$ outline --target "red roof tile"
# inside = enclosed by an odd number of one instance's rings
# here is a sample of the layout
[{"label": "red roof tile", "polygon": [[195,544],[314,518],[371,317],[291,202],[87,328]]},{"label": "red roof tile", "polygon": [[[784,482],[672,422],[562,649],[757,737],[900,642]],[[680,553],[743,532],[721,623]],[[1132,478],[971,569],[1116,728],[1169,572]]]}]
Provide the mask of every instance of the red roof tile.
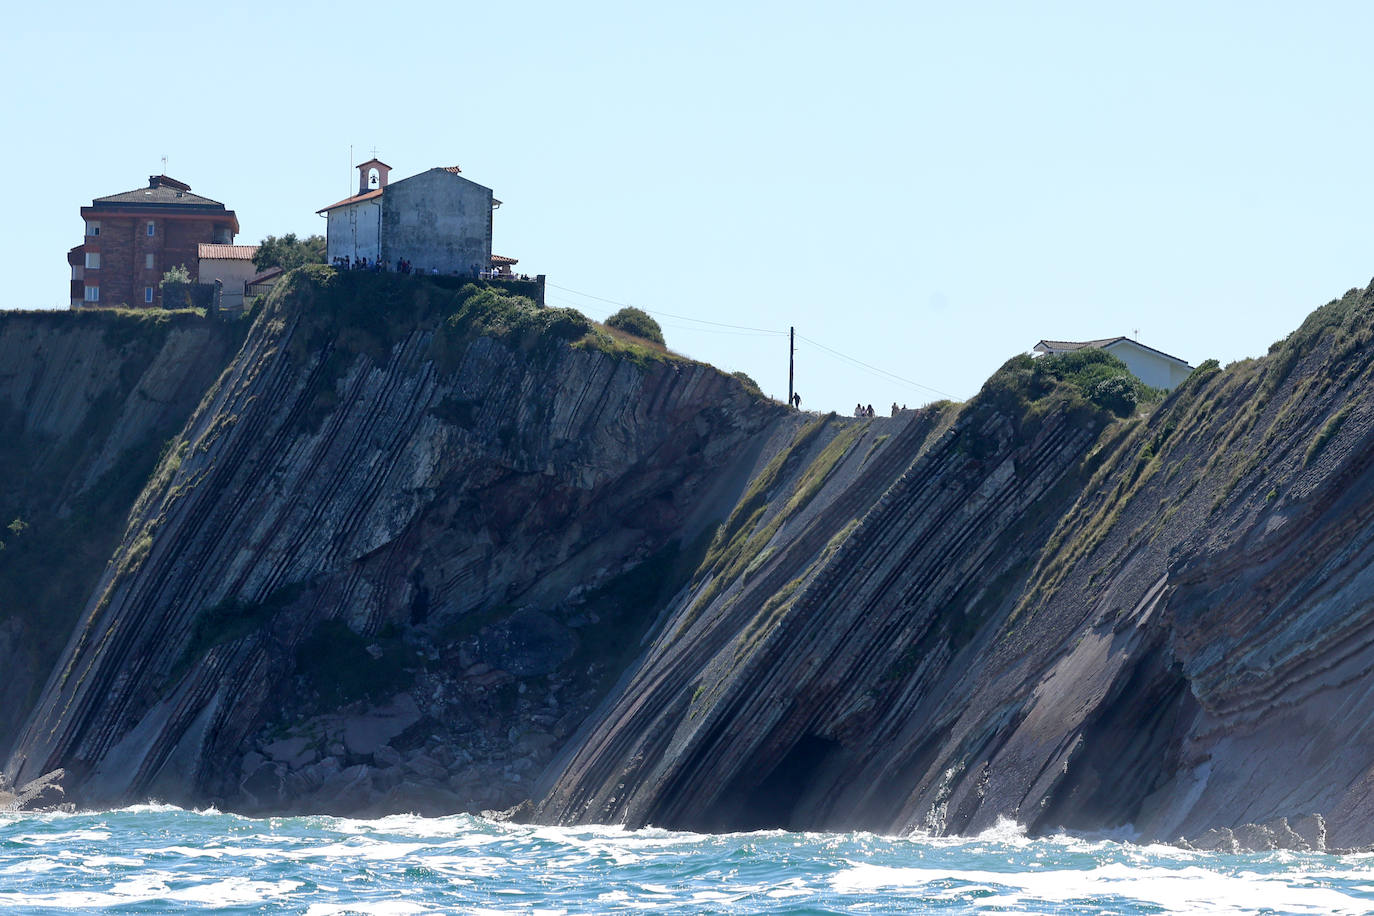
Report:
[{"label": "red roof tile", "polygon": [[381,196],[385,188],[379,188],[365,193],[349,197],[316,211],[317,213],[321,213],[344,206],[372,199]]},{"label": "red roof tile", "polygon": [[198,259],[207,259],[251,260],[258,249],[257,245],[243,245],[200,243],[198,247]]}]

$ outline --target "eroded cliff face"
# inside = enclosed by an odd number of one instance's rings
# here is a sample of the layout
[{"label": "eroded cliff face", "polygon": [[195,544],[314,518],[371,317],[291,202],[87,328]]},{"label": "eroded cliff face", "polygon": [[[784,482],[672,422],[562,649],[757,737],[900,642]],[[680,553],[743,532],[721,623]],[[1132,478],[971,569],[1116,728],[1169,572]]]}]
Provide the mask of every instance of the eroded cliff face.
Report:
[{"label": "eroded cliff face", "polygon": [[[241,352],[173,444],[134,508],[122,542],[86,604],[82,619],[6,769],[18,784],[60,764],[78,801],[99,804],[152,796],[182,801],[217,799],[246,808],[334,808],[393,803],[460,806],[516,800],[527,770],[496,769],[500,791],[492,793],[493,768],[551,753],[577,719],[523,741],[532,716],[560,716],[559,704],[588,707],[618,673],[608,669],[652,621],[628,598],[656,595],[676,574],[683,535],[708,526],[692,514],[712,502],[715,477],[755,449],[770,424],[790,422],[729,377],[700,364],[603,346],[571,347],[589,328],[581,317],[424,280],[319,271],[295,274],[254,325]],[[465,796],[447,773],[456,763],[478,766]],[[651,561],[658,574],[647,584],[622,575]]]},{"label": "eroded cliff face", "polygon": [[1320,310],[1267,357],[1219,370],[1206,366],[1147,417],[1112,423],[1053,398],[1027,406],[1006,400],[1007,379],[995,379],[936,444],[903,450],[914,462],[831,553],[808,546],[806,575],[761,604],[749,601],[747,575],[722,585],[708,577],[684,601],[629,683],[551,779],[537,815],[551,820],[618,821],[716,829],[764,826],[975,833],[1008,816],[1037,829],[1124,829],[1146,838],[1196,837],[1211,828],[1273,823],[1255,842],[1287,842],[1289,821],[1322,814],[1332,847],[1374,842],[1370,804],[1371,599],[1370,532],[1374,406],[1368,401],[1374,292],[1356,290]]},{"label": "eroded cliff face", "polygon": [[[296,274],[279,291],[232,361],[201,359],[199,408],[148,408],[161,424],[185,422],[134,504],[125,496],[108,565],[74,581],[84,608],[5,768],[20,783],[61,765],[76,799],[93,805],[152,797],[260,812],[452,812],[529,803],[524,815],[549,822],[616,822],[715,830],[760,828],[979,831],[1008,816],[1036,830],[1122,830],[1146,838],[1233,842],[1213,828],[1247,828],[1250,841],[1349,847],[1374,842],[1367,693],[1373,686],[1374,406],[1369,400],[1374,291],[1355,291],[1321,309],[1263,359],[1204,368],[1164,401],[1121,419],[1095,394],[1018,357],[972,401],[868,421],[785,412],[715,370],[600,333],[579,315],[429,280],[314,270]],[[59,467],[62,481],[98,480],[118,444]],[[47,395],[25,395],[11,419],[37,429]],[[55,517],[78,489],[51,487]],[[134,437],[134,421],[103,435]]]},{"label": "eroded cliff face", "polygon": [[127,514],[168,442],[174,437],[239,346],[242,330],[189,313],[129,313],[95,310],[66,312],[11,312],[0,315],[0,520],[0,672],[0,752],[7,752],[73,628],[82,605],[123,534]]}]

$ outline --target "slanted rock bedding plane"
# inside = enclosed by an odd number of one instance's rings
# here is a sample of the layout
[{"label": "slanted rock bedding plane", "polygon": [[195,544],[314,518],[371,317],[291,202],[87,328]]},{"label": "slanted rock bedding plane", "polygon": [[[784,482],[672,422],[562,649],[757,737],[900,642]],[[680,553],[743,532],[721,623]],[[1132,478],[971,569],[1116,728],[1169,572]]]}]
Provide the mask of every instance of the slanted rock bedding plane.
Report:
[{"label": "slanted rock bedding plane", "polygon": [[1,496],[20,509],[0,559],[0,657],[15,674],[0,688],[5,803],[103,805],[153,799],[255,813],[432,814],[503,809],[531,821],[683,828],[980,832],[1009,817],[1035,831],[1103,831],[1206,848],[1352,849],[1374,844],[1374,740],[1368,696],[1374,688],[1374,287],[1333,299],[1263,357],[1222,368],[1209,360],[1167,396],[1132,384],[1112,358],[1090,352],[1010,359],[975,398],[872,419],[804,414],[770,401],[736,378],[568,310],[545,308],[497,286],[307,267],[285,277],[250,322],[196,316],[12,316],[0,321]]}]

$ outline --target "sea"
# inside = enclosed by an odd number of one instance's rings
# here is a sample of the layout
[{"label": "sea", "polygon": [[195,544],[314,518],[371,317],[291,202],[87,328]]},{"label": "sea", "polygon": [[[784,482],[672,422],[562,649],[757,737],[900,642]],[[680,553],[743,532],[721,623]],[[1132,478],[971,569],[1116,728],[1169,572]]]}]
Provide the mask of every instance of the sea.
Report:
[{"label": "sea", "polygon": [[255,914],[564,914],[652,912],[657,914],[1028,913],[1152,914],[1157,913],[1364,913],[1374,911],[1374,856],[1279,852],[1232,855],[1193,852],[1174,847],[1062,836],[1030,839],[1009,823],[971,838],[770,831],[716,835],[605,826],[549,827],[509,824],[466,815],[436,818],[397,816],[368,820],[327,817],[250,818],[226,813],[146,805],[99,812],[0,816],[0,911],[26,914],[203,912]]}]

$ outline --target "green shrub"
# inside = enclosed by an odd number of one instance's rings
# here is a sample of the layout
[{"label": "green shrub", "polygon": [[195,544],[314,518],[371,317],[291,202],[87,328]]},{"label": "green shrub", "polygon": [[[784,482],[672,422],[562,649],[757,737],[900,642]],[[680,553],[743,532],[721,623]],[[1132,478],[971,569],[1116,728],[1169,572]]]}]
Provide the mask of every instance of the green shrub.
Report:
[{"label": "green shrub", "polygon": [[625,307],[608,317],[604,323],[606,326],[617,329],[660,345],[667,346],[660,326],[655,319],[641,309],[630,307]]},{"label": "green shrub", "polygon": [[1089,391],[1088,398],[1095,404],[1111,411],[1119,417],[1127,417],[1134,414],[1139,403],[1135,385],[1129,377],[1117,376],[1099,381]]},{"label": "green shrub", "polygon": [[743,371],[735,371],[730,374],[742,383],[746,391],[757,396],[762,396],[762,391],[760,387],[754,379]]},{"label": "green shrub", "polygon": [[1133,375],[1120,359],[1102,349],[1086,347],[1069,353],[1047,355],[1030,361],[1029,374],[1025,380],[1026,392],[1031,400],[1037,400],[1051,393],[1058,384],[1066,385],[1097,406],[1111,411],[1119,417],[1131,416],[1140,404],[1151,403],[1161,399],[1164,392],[1146,385]]},{"label": "green shrub", "polygon": [[159,284],[162,295],[162,307],[172,309],[190,308],[192,304],[192,296],[191,292],[192,282],[188,269],[184,264],[172,268],[165,272]]}]

